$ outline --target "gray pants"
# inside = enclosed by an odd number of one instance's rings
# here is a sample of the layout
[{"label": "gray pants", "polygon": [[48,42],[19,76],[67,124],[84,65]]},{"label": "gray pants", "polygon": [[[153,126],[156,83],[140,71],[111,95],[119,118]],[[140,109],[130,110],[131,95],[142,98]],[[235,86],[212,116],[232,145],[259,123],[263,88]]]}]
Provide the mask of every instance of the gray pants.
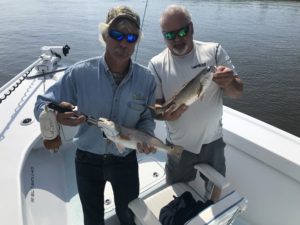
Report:
[{"label": "gray pants", "polygon": [[179,182],[187,182],[195,179],[196,175],[196,171],[193,166],[200,163],[204,163],[208,164],[214,168],[220,173],[224,176],[226,171],[225,160],[224,152],[225,144],[222,138],[208,144],[203,145],[199,154],[195,154],[188,151],[184,150],[180,158],[169,153],[167,157],[168,157],[165,169],[166,171],[166,180],[168,184],[173,184]]}]

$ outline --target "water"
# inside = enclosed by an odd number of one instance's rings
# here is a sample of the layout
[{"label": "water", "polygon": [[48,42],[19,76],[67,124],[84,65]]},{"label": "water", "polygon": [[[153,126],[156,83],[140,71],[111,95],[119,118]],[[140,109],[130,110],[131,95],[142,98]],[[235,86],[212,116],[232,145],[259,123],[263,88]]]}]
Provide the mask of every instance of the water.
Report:
[{"label": "water", "polygon": [[[239,1],[229,0],[215,1],[187,0],[183,1],[159,0],[149,0],[143,28],[144,37],[139,47],[137,61],[146,65],[151,57],[160,52],[165,46],[160,33],[158,18],[162,10],[171,3],[178,3],[186,5],[192,14],[195,30],[194,39],[218,42],[227,50],[244,82],[245,88],[243,99],[236,101],[225,98],[226,105],[255,117],[300,137],[300,84],[300,1]],[[98,23],[105,20],[106,13],[110,7],[120,4],[125,4],[134,8],[143,17],[146,0],[132,0],[126,1],[104,0],[92,0],[86,1],[76,0],[0,0],[0,86],[22,70],[39,56],[39,47],[46,45],[60,45],[67,44],[71,46],[70,55],[62,61],[69,63],[102,54],[103,48],[98,41]]]}]

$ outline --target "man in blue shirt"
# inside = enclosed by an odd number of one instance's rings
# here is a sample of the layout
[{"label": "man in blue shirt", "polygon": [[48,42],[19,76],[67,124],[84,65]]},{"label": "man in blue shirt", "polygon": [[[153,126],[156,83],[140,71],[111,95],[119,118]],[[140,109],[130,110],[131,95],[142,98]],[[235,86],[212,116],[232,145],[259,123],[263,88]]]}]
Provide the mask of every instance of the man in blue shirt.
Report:
[{"label": "man in blue shirt", "polygon": [[[153,134],[155,124],[150,112],[145,106],[155,104],[155,81],[149,70],[131,60],[137,41],[141,36],[139,16],[127,6],[117,6],[108,12],[106,22],[101,24],[101,34],[106,47],[104,55],[100,57],[90,59],[77,63],[69,68],[61,79],[48,89],[44,95],[38,96],[34,111],[37,120],[49,100],[58,103],[64,108],[73,109],[76,105],[79,111],[94,118],[105,117],[121,125]],[[72,126],[80,125],[79,130],[75,136],[74,141],[77,147],[75,163],[78,190],[83,209],[85,225],[96,225],[104,224],[104,188],[107,181],[111,182],[114,194],[117,215],[122,225],[134,224],[132,214],[128,208],[128,203],[139,196],[139,188],[138,167],[136,153],[133,149],[127,149],[121,153],[117,150],[115,144],[103,138],[102,132],[99,128],[85,124],[85,116],[74,117],[74,112],[56,113],[56,120],[62,124]],[[148,146],[143,143],[139,143],[139,151],[147,153],[155,151],[152,146]],[[48,148],[58,148],[60,143],[48,139]]]}]

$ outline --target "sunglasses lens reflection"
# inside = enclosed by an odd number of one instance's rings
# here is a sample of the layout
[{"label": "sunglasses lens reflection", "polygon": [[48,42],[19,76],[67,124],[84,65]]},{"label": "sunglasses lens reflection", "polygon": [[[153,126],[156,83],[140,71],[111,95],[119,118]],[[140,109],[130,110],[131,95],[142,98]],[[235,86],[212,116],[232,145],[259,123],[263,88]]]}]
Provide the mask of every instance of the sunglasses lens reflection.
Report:
[{"label": "sunglasses lens reflection", "polygon": [[116,40],[120,41],[124,39],[124,35],[120,32],[114,30],[110,30],[109,33],[110,37]]},{"label": "sunglasses lens reflection", "polygon": [[186,26],[182,28],[177,31],[175,31],[165,32],[164,35],[165,39],[170,40],[172,40],[176,38],[176,36],[180,37],[181,38],[185,37],[188,34],[189,30],[189,25]]},{"label": "sunglasses lens reflection", "polygon": [[133,43],[137,41],[138,39],[138,35],[136,34],[125,34],[121,32],[111,29],[109,31],[109,36],[113,39],[118,41],[122,41],[125,37],[128,43]]},{"label": "sunglasses lens reflection", "polygon": [[168,33],[164,33],[166,34],[164,35],[166,39],[171,40],[176,38],[176,34],[172,32],[166,32]]},{"label": "sunglasses lens reflection", "polygon": [[127,42],[129,43],[133,43],[137,41],[138,37],[137,35],[133,34],[127,34]]},{"label": "sunglasses lens reflection", "polygon": [[185,37],[187,35],[187,31],[184,29],[183,29],[179,31],[178,34],[179,37]]}]

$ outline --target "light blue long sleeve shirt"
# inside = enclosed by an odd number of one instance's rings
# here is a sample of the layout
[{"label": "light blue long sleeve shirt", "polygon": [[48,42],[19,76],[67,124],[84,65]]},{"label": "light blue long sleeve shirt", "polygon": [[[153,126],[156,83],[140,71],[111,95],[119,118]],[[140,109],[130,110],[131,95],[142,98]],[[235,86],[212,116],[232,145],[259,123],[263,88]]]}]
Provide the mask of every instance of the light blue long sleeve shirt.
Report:
[{"label": "light blue long sleeve shirt", "polygon": [[[103,56],[94,58],[79,62],[69,68],[63,77],[47,90],[44,95],[38,95],[34,111],[37,120],[47,102],[52,101],[59,103],[63,101],[68,102],[78,107],[78,111],[95,118],[104,117],[109,119],[123,126],[142,130],[153,135],[155,124],[149,109],[145,105],[151,105],[155,103],[155,90],[156,86],[154,77],[148,69],[136,63],[131,62],[128,73],[119,85],[116,84],[111,74]],[[120,154],[114,143],[113,143],[104,138],[100,128],[83,123],[81,124],[77,133],[74,138],[74,142],[79,149],[97,154],[126,155],[133,150],[129,149]]]}]

